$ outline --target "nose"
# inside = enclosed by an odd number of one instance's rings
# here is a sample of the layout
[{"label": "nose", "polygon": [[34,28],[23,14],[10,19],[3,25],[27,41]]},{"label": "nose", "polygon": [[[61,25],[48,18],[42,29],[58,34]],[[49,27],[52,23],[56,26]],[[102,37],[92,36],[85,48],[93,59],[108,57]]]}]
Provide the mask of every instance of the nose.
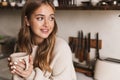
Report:
[{"label": "nose", "polygon": [[45,19],[44,22],[44,27],[48,27],[49,25],[49,20]]}]

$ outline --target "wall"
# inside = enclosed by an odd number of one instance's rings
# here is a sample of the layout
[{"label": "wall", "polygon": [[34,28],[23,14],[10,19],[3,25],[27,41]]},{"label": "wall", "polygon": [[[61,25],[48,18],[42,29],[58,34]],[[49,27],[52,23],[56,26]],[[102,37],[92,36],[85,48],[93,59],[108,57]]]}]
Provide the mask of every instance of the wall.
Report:
[{"label": "wall", "polygon": [[59,30],[58,34],[63,37],[64,37],[67,41],[69,36],[77,36],[77,32],[80,30],[84,30],[83,31],[86,35],[88,32],[92,32],[91,33],[92,38],[96,38],[95,37],[96,32],[99,32],[100,38],[102,41],[102,49],[100,50],[100,54],[102,57],[105,56],[111,57],[120,58],[120,54],[119,50],[120,46],[120,17],[117,16],[120,14],[120,11],[95,11],[97,10],[91,11],[91,10],[89,11],[57,11],[57,21],[59,26]]},{"label": "wall", "polygon": [[[81,10],[77,11],[73,10],[68,11],[62,10],[64,11],[56,11],[56,18],[59,28],[58,35],[62,37],[67,41],[69,36],[77,36],[77,32],[80,30],[84,30],[83,31],[86,35],[88,32],[92,32],[91,33],[92,38],[96,38],[95,37],[96,32],[99,32],[100,38],[102,41],[102,50],[101,48],[100,53],[101,57],[105,56],[109,57],[120,58],[120,54],[119,50],[120,46],[120,26],[120,17],[117,16],[120,14],[120,11],[110,10],[100,10],[102,11],[94,10]],[[21,11],[19,10],[14,10],[13,8],[13,11],[9,10],[0,10],[0,34],[5,35],[7,35],[16,36],[20,27],[20,15]]]},{"label": "wall", "polygon": [[20,21],[21,18],[20,13],[21,15],[21,10],[9,9],[0,9],[0,34],[3,35],[16,36],[19,30],[21,23],[20,24],[21,19]]}]

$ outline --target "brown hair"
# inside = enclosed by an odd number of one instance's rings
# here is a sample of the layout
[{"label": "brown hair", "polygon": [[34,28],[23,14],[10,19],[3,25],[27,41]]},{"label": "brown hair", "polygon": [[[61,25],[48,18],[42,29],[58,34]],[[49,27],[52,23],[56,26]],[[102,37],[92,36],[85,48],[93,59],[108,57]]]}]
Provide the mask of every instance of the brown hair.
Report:
[{"label": "brown hair", "polygon": [[[27,0],[27,1],[24,7],[23,6],[22,20],[21,22],[22,26],[18,35],[17,50],[17,51],[28,52],[26,53],[31,54],[32,52],[32,46],[35,41],[32,39],[33,35],[33,33],[31,29],[29,29],[31,28],[27,26],[25,20],[25,16],[26,16],[28,20],[29,20],[33,12],[37,9],[43,4],[50,5],[53,9],[54,11],[55,9],[55,8],[51,1],[47,0]],[[42,70],[45,71],[49,71],[49,72],[51,71],[50,64],[52,56],[52,54],[55,42],[55,37],[57,30],[57,26],[56,21],[54,21],[55,25],[54,23],[54,28],[52,32],[49,36],[49,37],[44,40],[41,44],[38,44],[38,47],[34,61],[34,67],[38,67]]]}]

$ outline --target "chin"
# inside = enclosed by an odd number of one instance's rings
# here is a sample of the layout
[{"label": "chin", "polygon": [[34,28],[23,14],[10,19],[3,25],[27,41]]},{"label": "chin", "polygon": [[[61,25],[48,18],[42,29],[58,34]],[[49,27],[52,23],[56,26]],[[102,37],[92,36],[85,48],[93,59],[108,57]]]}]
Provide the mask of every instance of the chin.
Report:
[{"label": "chin", "polygon": [[44,39],[45,39],[49,37],[51,35],[49,34],[44,34],[40,36]]},{"label": "chin", "polygon": [[43,36],[41,37],[45,39],[49,37],[50,36]]}]

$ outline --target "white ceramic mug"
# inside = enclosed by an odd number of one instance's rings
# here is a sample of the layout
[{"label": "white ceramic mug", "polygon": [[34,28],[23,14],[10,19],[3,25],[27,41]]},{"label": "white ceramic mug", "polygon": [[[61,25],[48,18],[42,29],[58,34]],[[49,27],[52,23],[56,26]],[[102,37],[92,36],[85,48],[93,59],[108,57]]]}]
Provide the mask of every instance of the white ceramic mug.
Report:
[{"label": "white ceramic mug", "polygon": [[[27,70],[29,66],[29,55],[27,53],[23,52],[17,52],[15,53],[14,53],[10,55],[12,63],[13,62],[18,62],[20,60],[24,60],[26,65],[24,66],[26,66],[25,70]],[[14,74],[12,78],[14,79],[12,80],[21,80],[21,76],[20,78],[19,75]]]},{"label": "white ceramic mug", "polygon": [[28,69],[29,59],[29,55],[27,53],[23,52],[16,52],[18,53],[14,53],[10,55],[12,63],[13,62],[18,62],[20,60],[24,60],[26,65],[25,71],[26,70]]}]

